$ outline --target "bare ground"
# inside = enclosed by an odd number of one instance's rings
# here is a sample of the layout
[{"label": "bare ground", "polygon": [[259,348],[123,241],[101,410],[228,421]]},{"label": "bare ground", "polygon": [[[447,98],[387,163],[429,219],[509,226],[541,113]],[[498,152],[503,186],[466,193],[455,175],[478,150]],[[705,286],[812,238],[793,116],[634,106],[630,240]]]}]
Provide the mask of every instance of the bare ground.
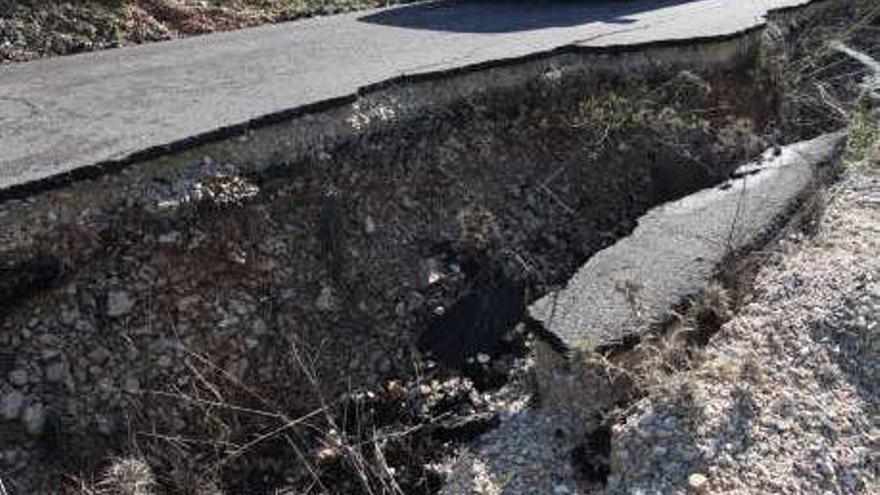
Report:
[{"label": "bare ground", "polygon": [[158,41],[286,21],[319,15],[325,15],[401,3],[401,0],[71,0],[61,1],[29,0],[0,0],[0,64],[109,48],[130,44]]}]

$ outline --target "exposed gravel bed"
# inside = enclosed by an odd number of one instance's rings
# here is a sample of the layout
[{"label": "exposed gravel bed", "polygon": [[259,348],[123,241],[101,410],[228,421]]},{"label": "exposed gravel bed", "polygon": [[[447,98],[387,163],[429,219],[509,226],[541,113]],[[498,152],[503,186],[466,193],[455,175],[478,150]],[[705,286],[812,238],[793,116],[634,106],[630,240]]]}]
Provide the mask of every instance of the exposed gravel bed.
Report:
[{"label": "exposed gravel bed", "polygon": [[613,432],[612,471],[608,489],[612,493],[877,493],[880,432],[878,401],[880,397],[880,257],[880,178],[875,172],[855,171],[830,191],[830,202],[816,238],[795,237],[784,241],[774,260],[759,273],[753,294],[737,316],[723,327],[706,350],[705,363],[693,372],[681,374],[635,405]]},{"label": "exposed gravel bed", "polygon": [[527,410],[507,418],[501,427],[484,436],[475,448],[462,454],[448,484],[441,493],[445,495],[470,494],[499,495],[503,493],[516,494],[544,494],[549,493],[564,494],[573,493],[574,469],[569,461],[571,457],[570,442],[582,433],[580,422],[576,421],[569,415],[556,415],[537,410]]},{"label": "exposed gravel bed", "polygon": [[534,391],[529,377],[534,363],[528,358],[514,371],[509,384],[487,395],[491,411],[499,420],[498,426],[458,452],[454,459],[442,470],[447,479],[440,495],[477,495],[575,493],[575,468],[571,462],[573,444],[583,437],[584,422],[578,417],[565,413],[554,413],[533,407]]}]

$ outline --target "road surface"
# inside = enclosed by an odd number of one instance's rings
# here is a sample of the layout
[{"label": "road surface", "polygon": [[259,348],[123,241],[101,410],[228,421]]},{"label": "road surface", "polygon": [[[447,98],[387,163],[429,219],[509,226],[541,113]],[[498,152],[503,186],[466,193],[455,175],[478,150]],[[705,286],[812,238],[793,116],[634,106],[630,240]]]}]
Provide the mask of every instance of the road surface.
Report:
[{"label": "road surface", "polygon": [[628,337],[638,336],[660,324],[668,322],[681,303],[706,288],[730,254],[758,248],[763,238],[791,209],[814,182],[817,167],[828,163],[838,156],[844,133],[833,133],[782,148],[778,157],[770,149],[762,161],[741,167],[738,176],[718,187],[705,189],[681,199],[653,208],[638,220],[636,229],[628,236],[592,256],[567,283],[565,288],[547,295],[535,302],[529,309],[530,314],[539,321],[569,349],[587,351],[623,344]]},{"label": "road surface", "polygon": [[274,25],[172,41],[0,66],[0,191],[63,174],[87,166],[123,160],[139,152],[182,141],[254,119],[356,94],[358,89],[404,75],[431,74],[501,59],[513,59],[568,46],[601,47],[734,34],[760,24],[769,9],[798,6],[810,0],[646,0],[590,2],[462,1],[429,2]]}]

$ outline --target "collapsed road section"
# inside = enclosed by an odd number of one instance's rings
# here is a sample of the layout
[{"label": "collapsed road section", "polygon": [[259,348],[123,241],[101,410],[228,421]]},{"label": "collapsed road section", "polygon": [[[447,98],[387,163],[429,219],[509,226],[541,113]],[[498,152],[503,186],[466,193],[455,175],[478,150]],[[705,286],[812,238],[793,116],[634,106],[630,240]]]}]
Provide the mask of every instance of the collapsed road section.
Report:
[{"label": "collapsed road section", "polygon": [[[836,161],[844,141],[844,133],[835,133],[768,151],[761,161],[737,168],[731,180],[653,209],[639,219],[637,226],[630,235],[594,255],[572,278],[564,289],[550,293],[537,301],[529,308],[529,313],[564,344],[567,352],[581,355],[635,346],[648,332],[660,330],[676,319],[683,303],[699,294],[739,256],[761,247],[781,223],[787,220],[801,203],[821,186],[818,177],[831,175],[830,166]],[[589,416],[592,412],[609,409],[624,391],[614,392],[612,381],[584,378],[582,370],[554,356],[555,352],[542,347],[537,355],[540,393],[550,408],[562,408]]]}]

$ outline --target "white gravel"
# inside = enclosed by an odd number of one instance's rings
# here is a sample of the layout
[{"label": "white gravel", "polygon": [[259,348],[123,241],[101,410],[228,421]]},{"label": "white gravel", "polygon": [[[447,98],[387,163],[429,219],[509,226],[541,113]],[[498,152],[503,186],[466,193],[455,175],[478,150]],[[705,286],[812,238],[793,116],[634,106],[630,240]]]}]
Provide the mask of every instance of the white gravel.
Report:
[{"label": "white gravel", "polygon": [[575,469],[571,464],[572,449],[583,437],[583,421],[579,417],[532,408],[533,390],[530,377],[534,363],[530,358],[518,364],[508,385],[486,395],[488,409],[499,417],[500,423],[498,427],[483,435],[462,450],[446,465],[439,469],[448,478],[439,495],[518,495],[579,494],[575,480]]},{"label": "white gravel", "polygon": [[794,238],[784,242],[775,260],[759,272],[753,296],[734,319],[724,325],[706,350],[706,361],[697,370],[676,376],[669,384],[634,405],[624,421],[614,427],[610,493],[644,494],[699,493],[753,494],[758,493],[837,494],[880,493],[878,466],[880,459],[880,323],[880,174],[862,170],[851,174],[829,192],[830,202],[818,236],[808,239]]},{"label": "white gravel", "polygon": [[569,414],[553,414],[538,410],[524,410],[503,419],[500,427],[483,436],[477,444],[460,454],[441,495],[479,495],[524,494],[534,495],[555,494],[574,494],[576,489],[574,468],[571,463],[571,445],[583,437],[582,425]]}]

